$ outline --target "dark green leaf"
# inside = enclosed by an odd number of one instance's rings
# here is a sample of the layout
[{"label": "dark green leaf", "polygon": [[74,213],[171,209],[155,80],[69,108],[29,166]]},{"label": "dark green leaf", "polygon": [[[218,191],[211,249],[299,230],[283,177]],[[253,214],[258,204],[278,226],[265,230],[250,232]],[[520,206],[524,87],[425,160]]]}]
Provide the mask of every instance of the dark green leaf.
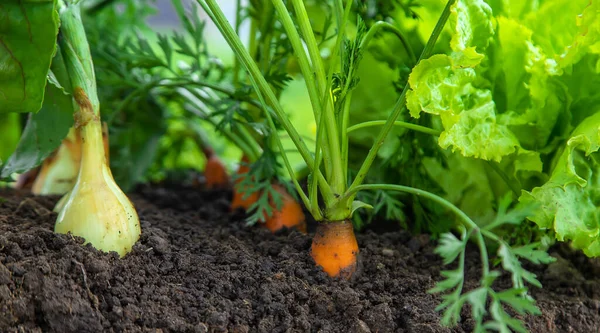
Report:
[{"label": "dark green leaf", "polygon": [[472,317],[477,323],[481,323],[486,312],[486,303],[488,296],[488,287],[482,287],[471,291],[465,295],[468,302],[471,306],[472,312]]},{"label": "dark green leaf", "polygon": [[459,240],[454,234],[450,233],[444,233],[441,237],[439,244],[434,251],[437,254],[441,256],[444,260],[444,264],[448,264],[454,261],[459,254],[465,249],[466,243],[464,240]]},{"label": "dark green leaf", "polygon": [[9,112],[38,112],[42,106],[47,78],[52,58],[55,52],[59,21],[56,5],[56,0],[4,0],[0,9],[0,113]]},{"label": "dark green leaf", "polygon": [[535,306],[535,301],[531,298],[523,295],[527,290],[524,288],[518,289],[514,288],[495,294],[495,297],[502,302],[510,306],[521,315],[527,314],[534,314],[539,315],[541,313],[537,306]]},{"label": "dark green leaf", "polygon": [[513,285],[517,288],[524,288],[524,280],[531,284],[539,288],[542,287],[541,283],[537,280],[535,274],[532,273],[524,269],[521,265],[518,259],[509,246],[506,243],[502,242],[498,250],[498,254],[502,260],[502,265],[504,269],[512,273]]},{"label": "dark green leaf", "polygon": [[37,166],[57,148],[73,124],[73,110],[72,99],[70,95],[65,95],[63,91],[51,83],[46,86],[46,95],[42,108],[38,113],[29,115],[29,119],[23,133],[19,143],[15,151],[4,165],[0,174],[0,178],[8,178],[14,173],[21,173],[29,170]]},{"label": "dark green leaf", "polygon": [[548,264],[557,260],[548,254],[547,251],[537,249],[541,245],[538,243],[532,243],[527,245],[519,247],[513,248],[513,253],[520,258],[525,259],[535,264]]}]

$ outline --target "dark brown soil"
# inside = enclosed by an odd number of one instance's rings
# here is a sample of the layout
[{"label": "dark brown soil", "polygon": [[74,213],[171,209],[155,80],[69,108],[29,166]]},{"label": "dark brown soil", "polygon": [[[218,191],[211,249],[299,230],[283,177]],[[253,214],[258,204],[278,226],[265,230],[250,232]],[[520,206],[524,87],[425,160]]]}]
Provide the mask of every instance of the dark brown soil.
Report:
[{"label": "dark brown soil", "polygon": [[[459,327],[452,329],[439,326],[439,315],[434,309],[440,302],[439,297],[426,293],[440,277],[441,261],[433,252],[434,245],[426,236],[412,237],[403,230],[378,234],[367,232],[358,236],[361,253],[361,265],[353,281],[334,281],[314,267],[308,252],[312,238],[294,231],[285,231],[275,235],[257,227],[245,227],[242,216],[228,213],[228,193],[208,192],[186,189],[146,188],[131,196],[139,212],[144,233],[132,253],[121,259],[113,254],[102,253],[81,244],[83,240],[51,232],[56,215],[51,211],[57,197],[34,197],[23,192],[0,191],[0,236],[0,332],[346,332],[470,332],[472,328],[467,312]],[[598,332],[600,325],[600,265],[579,255],[568,255],[560,251],[553,254],[559,257],[557,264],[536,268],[545,289],[533,291],[543,312],[542,316],[525,318],[530,332]],[[472,252],[469,257],[476,258],[478,253]]]}]

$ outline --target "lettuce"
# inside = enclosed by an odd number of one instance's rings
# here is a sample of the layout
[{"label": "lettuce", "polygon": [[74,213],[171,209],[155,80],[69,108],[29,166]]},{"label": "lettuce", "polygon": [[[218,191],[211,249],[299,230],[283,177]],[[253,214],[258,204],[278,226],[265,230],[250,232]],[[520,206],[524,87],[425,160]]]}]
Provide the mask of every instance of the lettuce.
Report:
[{"label": "lettuce", "polygon": [[587,256],[600,256],[600,113],[596,113],[586,119],[574,130],[558,160],[547,183],[528,192],[524,191],[520,199],[521,202],[528,203],[533,202],[542,204],[529,219],[537,223],[540,228],[554,231],[558,240],[563,241],[570,240],[575,248],[582,249]]},{"label": "lettuce", "polygon": [[534,42],[541,47],[544,53],[558,62],[562,68],[566,68],[576,63],[586,54],[590,52],[597,54],[600,50],[600,3],[595,0],[554,0],[543,2],[538,11],[530,13],[524,20],[534,32]]},{"label": "lettuce", "polygon": [[[445,52],[421,61],[410,74],[406,108],[414,119],[429,113],[442,131],[437,144],[443,149],[446,163],[441,163],[434,159],[424,159],[424,168],[445,192],[448,199],[484,224],[493,213],[495,200],[509,189],[521,189],[521,193],[515,196],[523,203],[539,205],[529,218],[543,230],[550,231],[559,241],[569,241],[590,256],[600,256],[600,106],[600,0],[515,1],[504,0],[458,1],[451,13],[449,30],[451,38]],[[498,170],[506,176],[501,178],[478,159],[497,162]],[[462,198],[472,198],[472,203]]]}]

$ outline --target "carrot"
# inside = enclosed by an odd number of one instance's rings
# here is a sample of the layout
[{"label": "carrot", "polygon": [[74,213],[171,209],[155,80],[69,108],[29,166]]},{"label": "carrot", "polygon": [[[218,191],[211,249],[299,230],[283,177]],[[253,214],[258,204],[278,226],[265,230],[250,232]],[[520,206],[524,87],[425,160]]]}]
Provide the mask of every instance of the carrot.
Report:
[{"label": "carrot", "polygon": [[210,189],[226,187],[229,184],[230,180],[224,165],[211,148],[204,148],[204,152],[207,160],[204,173],[206,181],[206,187]]},{"label": "carrot", "polygon": [[244,175],[249,172],[249,160],[247,156],[243,155],[241,159],[241,162],[237,172],[238,177],[237,177],[233,191],[233,197],[230,208],[232,212],[233,211],[239,208],[246,210],[256,202],[259,198],[260,193],[256,192],[250,194],[245,198],[246,194],[244,190],[239,188],[239,184],[243,181]]},{"label": "carrot", "polygon": [[339,222],[321,223],[318,227],[311,246],[311,255],[317,266],[322,267],[325,272],[331,277],[340,277],[348,280],[356,270],[357,266],[357,258],[359,251],[352,224],[350,221],[341,221]]},{"label": "carrot", "polygon": [[284,187],[278,184],[274,184],[273,187],[282,197],[283,204],[280,209],[274,211],[271,217],[267,218],[264,226],[272,232],[275,232],[285,227],[290,228],[294,228],[303,233],[306,233],[306,225],[305,216],[299,203],[288,193]]}]

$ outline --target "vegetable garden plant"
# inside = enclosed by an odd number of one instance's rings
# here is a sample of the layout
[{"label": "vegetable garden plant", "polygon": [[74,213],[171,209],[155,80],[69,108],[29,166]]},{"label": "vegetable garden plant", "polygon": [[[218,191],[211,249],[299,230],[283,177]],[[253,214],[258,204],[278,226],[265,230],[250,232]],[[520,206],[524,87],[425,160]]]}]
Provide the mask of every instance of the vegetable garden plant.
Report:
[{"label": "vegetable garden plant", "polygon": [[[99,250],[126,255],[142,234],[136,211],[119,186],[129,191],[136,184],[164,179],[188,158],[203,163],[206,188],[233,188],[232,210],[246,210],[248,225],[261,224],[274,232],[286,226],[306,233],[306,211],[317,223],[309,255],[331,278],[353,279],[361,253],[354,232],[376,217],[437,238],[437,252],[450,267],[430,292],[441,294],[442,324],[456,326],[465,305],[469,307],[476,331],[526,332],[524,324],[513,315],[540,314],[527,286],[542,287],[535,275],[524,268],[522,261],[547,264],[554,260],[546,250],[557,241],[567,243],[591,257],[600,255],[598,192],[600,121],[598,110],[600,79],[600,2],[593,0],[466,1],[268,0],[237,1],[235,22],[229,22],[217,0],[199,0],[191,6],[179,0],[171,1],[184,29],[174,33],[154,32],[145,21],[152,7],[142,1],[8,0],[0,8],[0,138],[16,149],[2,152],[2,179],[19,187],[31,186],[35,194],[64,194],[57,206],[56,232],[80,236]],[[202,14],[212,22],[232,52],[232,59],[219,59],[208,51]],[[469,242],[476,245],[480,254],[479,285],[466,288],[465,258]],[[309,104],[284,107],[283,100],[291,81],[303,83]],[[237,171],[231,172],[219,154],[231,148],[239,159]],[[512,287],[501,291],[493,284],[503,273],[511,275]],[[314,120],[314,134],[309,138],[295,117]],[[21,134],[20,121],[26,119],[15,113],[29,113]],[[240,37],[244,25],[250,35]]]}]

